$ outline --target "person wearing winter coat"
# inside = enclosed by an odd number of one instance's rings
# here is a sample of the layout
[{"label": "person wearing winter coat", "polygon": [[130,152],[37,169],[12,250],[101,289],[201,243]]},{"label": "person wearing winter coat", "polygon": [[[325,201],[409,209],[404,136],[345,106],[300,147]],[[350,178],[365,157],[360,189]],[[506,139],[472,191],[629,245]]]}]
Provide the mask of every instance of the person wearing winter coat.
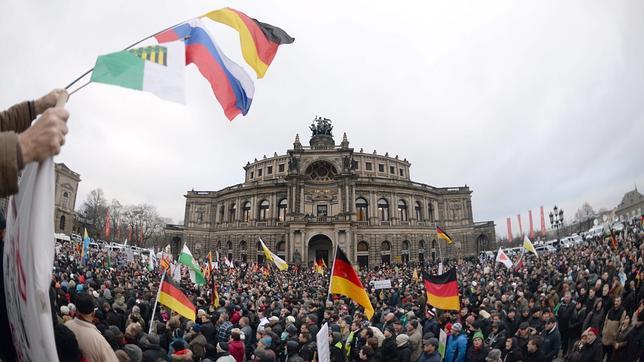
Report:
[{"label": "person wearing winter coat", "polygon": [[483,341],[484,340],[483,333],[478,331],[474,333],[472,345],[470,347],[467,352],[467,357],[466,361],[471,362],[485,362],[488,354],[491,349],[485,345]]},{"label": "person wearing winter coat", "polygon": [[149,334],[142,337],[139,341],[139,345],[143,351],[142,362],[156,362],[159,358],[164,359],[166,358],[167,352],[159,346],[159,338],[157,335]]},{"label": "person wearing winter coat", "polygon": [[527,352],[524,358],[523,362],[546,362],[546,358],[543,352],[540,347],[541,338],[537,336],[532,336],[529,340],[527,346]]},{"label": "person wearing winter coat", "polygon": [[393,326],[389,326],[385,329],[384,334],[385,338],[382,343],[381,348],[381,357],[380,357],[382,361],[395,361],[397,357],[396,337],[395,332]]},{"label": "person wearing winter coat", "polygon": [[517,362],[523,360],[523,354],[519,346],[518,346],[516,338],[510,337],[506,339],[504,347],[501,351],[502,353],[502,360],[505,362]]},{"label": "person wearing winter coat", "polygon": [[613,349],[617,333],[621,324],[626,316],[626,312],[621,304],[621,297],[616,297],[613,301],[613,307],[607,311],[602,330],[602,344],[604,347],[604,353],[607,357],[608,362],[612,360]]},{"label": "person wearing winter coat", "polygon": [[624,354],[625,348],[628,343],[628,337],[632,329],[634,328],[628,315],[626,315],[624,319],[623,319],[617,332],[613,346],[613,361],[620,361],[625,359],[621,356]]},{"label": "person wearing winter coat", "polygon": [[570,321],[569,330],[569,351],[564,350],[564,357],[571,351],[574,344],[580,339],[584,320],[586,316],[586,308],[584,304],[581,300],[577,300],[575,304],[575,310],[572,317]]},{"label": "person wearing winter coat", "polygon": [[230,339],[228,342],[228,351],[234,358],[236,362],[240,362],[244,361],[245,351],[245,347],[244,343],[241,339],[241,330],[237,328],[232,328],[231,333]]},{"label": "person wearing winter coat", "polygon": [[571,330],[571,323],[574,317],[575,311],[575,304],[571,301],[572,297],[570,292],[566,292],[558,309],[557,310],[557,324],[559,331],[561,335],[561,342],[563,351],[566,352],[569,346]]},{"label": "person wearing winter coat", "polygon": [[207,346],[207,341],[201,332],[201,326],[198,324],[194,324],[191,331],[189,340],[189,345],[191,352],[192,350],[193,355],[196,360],[201,360],[205,354],[206,344]]},{"label": "person wearing winter coat", "polygon": [[604,321],[605,313],[604,315],[603,301],[601,298],[597,298],[594,303],[592,310],[589,311],[584,321],[582,328],[583,330],[587,330],[588,328],[593,327],[600,329]]},{"label": "person wearing winter coat", "polygon": [[437,338],[432,337],[432,338],[423,339],[423,352],[418,362],[441,362],[441,356],[438,351],[439,342]]},{"label": "person wearing winter coat", "polygon": [[420,357],[423,351],[422,340],[422,327],[415,318],[409,322],[406,327],[409,338],[409,343],[411,351],[411,361],[417,361]]},{"label": "person wearing winter coat", "polygon": [[501,321],[492,321],[492,328],[485,341],[485,345],[491,349],[497,349],[502,350],[504,346],[506,339],[506,332],[503,325]]},{"label": "person wearing winter coat", "polygon": [[546,361],[550,362],[555,360],[558,356],[559,352],[561,349],[561,336],[557,325],[556,318],[551,317],[545,321],[545,327],[541,335],[542,339],[541,350],[543,351]]},{"label": "person wearing winter coat", "polygon": [[627,342],[625,349],[623,353],[623,360],[628,361],[635,361],[639,358],[640,361],[644,361],[644,313],[640,312],[641,313],[637,313],[635,323],[633,327],[629,333],[626,338]]},{"label": "person wearing winter coat", "polygon": [[596,327],[589,327],[584,333],[588,334],[587,335],[586,342],[582,348],[581,353],[581,361],[586,362],[599,362],[603,361],[603,355],[602,346],[601,342],[598,337],[599,331]]},{"label": "person wearing winter coat", "polygon": [[185,347],[185,345],[181,340],[176,340],[171,344],[172,350],[170,357],[172,362],[178,362],[193,361],[193,354],[191,350]]},{"label": "person wearing winter coat", "polygon": [[396,360],[399,362],[412,362],[411,355],[411,350],[409,341],[409,337],[405,334],[400,334],[396,337],[397,355],[398,359]]},{"label": "person wearing winter coat", "polygon": [[448,338],[447,343],[444,361],[447,362],[464,362],[466,357],[467,351],[467,337],[462,333],[462,325],[459,323],[453,323],[451,330],[451,334]]}]

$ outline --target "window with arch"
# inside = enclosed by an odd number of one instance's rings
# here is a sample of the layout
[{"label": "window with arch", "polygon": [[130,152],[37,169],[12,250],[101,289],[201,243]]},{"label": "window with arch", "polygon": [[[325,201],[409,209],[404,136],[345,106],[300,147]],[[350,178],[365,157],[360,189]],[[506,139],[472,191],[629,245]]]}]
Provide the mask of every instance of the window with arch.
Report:
[{"label": "window with arch", "polygon": [[401,222],[402,221],[407,221],[407,205],[405,201],[401,199],[401,200],[398,201],[398,216]]},{"label": "window with arch", "polygon": [[231,261],[233,260],[233,250],[232,243],[231,241],[227,241],[226,245],[227,255],[228,260]]},{"label": "window with arch", "polygon": [[248,201],[244,203],[242,210],[242,221],[247,222],[251,221],[250,220],[251,203]]},{"label": "window with arch", "polygon": [[415,216],[417,221],[422,221],[422,204],[418,201],[416,201],[415,206]]},{"label": "window with arch", "polygon": [[247,260],[247,255],[248,251],[247,248],[247,244],[245,240],[241,240],[239,244],[241,261],[244,262],[248,261]]},{"label": "window with arch", "polygon": [[434,249],[436,248],[437,241],[434,239],[432,241],[431,248]]},{"label": "window with arch", "polygon": [[285,260],[286,258],[286,243],[283,241],[281,241],[277,243],[276,250],[276,254],[281,258]]},{"label": "window with arch", "polygon": [[357,251],[360,252],[368,252],[369,247],[368,246],[367,242],[363,241],[362,241],[358,243],[357,247]]},{"label": "window with arch", "polygon": [[358,266],[361,268],[367,268],[369,263],[369,246],[367,242],[365,241],[360,241],[357,245],[357,258]]},{"label": "window with arch", "polygon": [[258,241],[256,245],[257,254],[256,252],[257,259],[257,263],[261,264],[262,263],[264,262],[264,254],[262,246],[260,242]]},{"label": "window with arch", "polygon": [[65,225],[66,219],[65,215],[61,215],[59,222],[59,228],[60,230],[64,230],[65,229]]},{"label": "window with arch", "polygon": [[409,241],[405,240],[402,243],[402,251],[401,249],[402,258],[401,258],[403,263],[409,263]]},{"label": "window with arch", "polygon": [[360,197],[356,199],[356,213],[357,221],[367,221],[368,219],[368,203],[365,198]]},{"label": "window with arch", "polygon": [[331,181],[336,177],[337,172],[334,166],[328,162],[322,161],[317,161],[307,167],[305,174],[313,180],[320,181]]},{"label": "window with arch", "polygon": [[378,214],[380,218],[381,221],[388,221],[389,219],[389,209],[387,200],[383,198],[382,198],[378,200],[377,206],[378,210]]},{"label": "window with arch", "polygon": [[391,261],[391,244],[387,241],[383,241],[381,245],[381,260],[382,264],[389,264]]},{"label": "window with arch", "polygon": [[428,219],[431,223],[432,222],[434,221],[434,211],[433,206],[431,202],[429,202],[428,205]]},{"label": "window with arch", "polygon": [[229,209],[229,212],[228,221],[234,221],[236,216],[236,204],[234,203],[232,203]]},{"label": "window with arch", "polygon": [[278,204],[278,219],[283,222],[286,221],[287,207],[287,199],[285,198],[281,200],[280,200]]},{"label": "window with arch", "polygon": [[259,211],[258,220],[262,221],[266,221],[268,217],[268,212],[270,205],[269,201],[265,200],[264,200],[260,202],[259,207]]},{"label": "window with arch", "polygon": [[68,208],[69,206],[69,193],[67,192],[63,192],[62,199],[62,204],[63,208]]}]

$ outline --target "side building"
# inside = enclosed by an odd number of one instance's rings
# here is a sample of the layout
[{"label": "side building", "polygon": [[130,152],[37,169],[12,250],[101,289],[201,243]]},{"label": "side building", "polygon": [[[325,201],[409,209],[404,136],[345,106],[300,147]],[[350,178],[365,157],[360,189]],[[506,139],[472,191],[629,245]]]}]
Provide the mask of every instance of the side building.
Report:
[{"label": "side building", "polygon": [[70,235],[73,231],[75,219],[75,213],[74,209],[78,190],[78,185],[81,180],[79,174],[71,170],[63,163],[55,163],[55,209],[54,224],[55,232]]},{"label": "side building", "polygon": [[[187,191],[184,225],[168,225],[165,229],[166,242],[171,244],[175,254],[185,241],[196,256],[202,257],[210,251],[216,251],[232,260],[254,262],[264,262],[258,239],[262,238],[271,250],[289,262],[311,264],[319,258],[330,261],[335,245],[340,245],[352,261],[362,267],[391,263],[435,260],[442,256],[446,258],[475,255],[495,242],[494,222],[474,222],[472,213],[471,190],[468,186],[436,187],[412,181],[410,177],[410,162],[395,156],[353,151],[345,133],[339,145],[335,143],[330,119],[316,118],[311,127],[312,135],[308,146],[302,145],[298,135],[287,153],[246,164],[244,182],[218,191]],[[436,235],[436,225],[440,225],[455,241],[450,246]]]}]

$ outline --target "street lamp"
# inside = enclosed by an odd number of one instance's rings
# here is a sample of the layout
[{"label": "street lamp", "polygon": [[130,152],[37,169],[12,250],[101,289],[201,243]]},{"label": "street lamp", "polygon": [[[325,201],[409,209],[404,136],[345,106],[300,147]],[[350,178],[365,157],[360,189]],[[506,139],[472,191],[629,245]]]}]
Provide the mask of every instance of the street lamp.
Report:
[{"label": "street lamp", "polygon": [[557,243],[559,243],[559,228],[563,228],[564,220],[564,213],[563,209],[560,209],[555,205],[553,209],[554,210],[549,213],[550,225],[551,223],[551,228],[556,228],[557,239]]}]

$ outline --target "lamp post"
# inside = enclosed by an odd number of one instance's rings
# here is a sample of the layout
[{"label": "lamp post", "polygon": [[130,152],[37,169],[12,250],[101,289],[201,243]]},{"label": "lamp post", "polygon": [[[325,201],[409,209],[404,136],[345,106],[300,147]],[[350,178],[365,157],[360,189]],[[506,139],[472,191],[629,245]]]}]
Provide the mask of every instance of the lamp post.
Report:
[{"label": "lamp post", "polygon": [[551,228],[556,228],[557,242],[559,245],[559,228],[563,228],[564,220],[564,213],[563,209],[560,209],[555,205],[553,209],[554,210],[549,213],[550,225],[551,223]]}]

